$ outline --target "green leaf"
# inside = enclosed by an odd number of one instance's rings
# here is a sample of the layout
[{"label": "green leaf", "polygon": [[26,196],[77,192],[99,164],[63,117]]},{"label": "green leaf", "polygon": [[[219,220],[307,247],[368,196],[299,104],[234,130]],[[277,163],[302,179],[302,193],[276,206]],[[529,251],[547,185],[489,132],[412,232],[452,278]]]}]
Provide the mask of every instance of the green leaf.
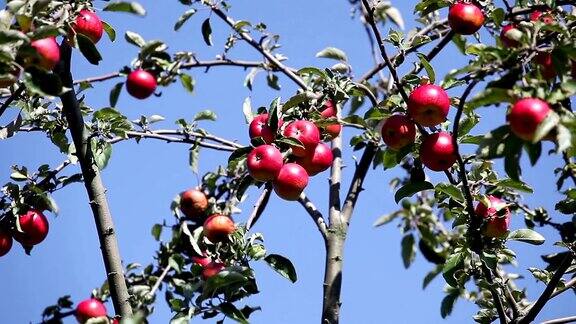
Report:
[{"label": "green leaf", "polygon": [[194,145],[190,148],[189,153],[189,165],[191,169],[194,173],[198,174],[198,166],[199,162],[200,146],[198,145]]},{"label": "green leaf", "polygon": [[423,181],[421,182],[409,183],[400,188],[395,194],[395,199],[396,203],[398,203],[404,198],[409,197],[421,191],[425,190],[434,189],[434,185],[427,181]]},{"label": "green leaf", "polygon": [[101,55],[94,44],[89,38],[82,34],[77,34],[76,37],[77,43],[80,51],[83,55],[90,63],[97,66],[102,59]]},{"label": "green leaf", "polygon": [[507,178],[508,179],[502,179],[495,183],[496,186],[508,188],[512,189],[529,193],[533,193],[533,189],[527,184],[521,181]]},{"label": "green leaf", "polygon": [[178,254],[174,254],[170,256],[168,260],[168,265],[172,267],[175,271],[179,273],[182,271],[185,264],[185,261],[182,255]]},{"label": "green leaf", "polygon": [[205,42],[208,46],[212,46],[212,30],[210,22],[210,18],[206,18],[202,24],[201,29],[203,38]]},{"label": "green leaf", "polygon": [[207,120],[215,121],[217,118],[217,114],[210,110],[205,110],[200,112],[199,112],[195,115],[193,119],[194,121]]},{"label": "green leaf", "polygon": [[285,143],[292,147],[295,147],[304,148],[304,146],[302,142],[295,138],[287,137],[283,137],[277,140],[277,142],[281,143]]},{"label": "green leaf", "polygon": [[465,200],[461,190],[459,189],[454,185],[446,183],[440,183],[436,185],[435,190],[446,194],[455,200],[464,204]]},{"label": "green leaf", "polygon": [[334,47],[327,47],[316,54],[316,57],[321,58],[326,58],[347,62],[348,60],[347,56],[344,51]]},{"label": "green leaf", "polygon": [[453,287],[458,287],[458,283],[455,277],[454,278],[454,273],[463,266],[464,258],[463,252],[458,252],[451,255],[446,262],[442,270],[443,276],[448,284]]},{"label": "green leaf", "polygon": [[288,279],[294,284],[297,280],[297,276],[296,271],[290,260],[282,256],[275,254],[270,254],[264,258],[264,259],[268,265],[282,276]]},{"label": "green leaf", "polygon": [[435,73],[434,69],[424,54],[420,53],[417,53],[418,58],[419,58],[421,63],[424,67],[426,71],[431,84],[434,84],[435,82]]},{"label": "green leaf", "polygon": [[127,2],[122,1],[118,2],[112,2],[105,6],[103,10],[104,11],[120,12],[124,12],[138,15],[142,16],[146,15],[146,12],[144,8],[137,2]]},{"label": "green leaf", "polygon": [[505,102],[513,102],[515,99],[513,91],[509,89],[495,88],[487,88],[486,90],[481,92],[472,98],[466,105],[466,110],[472,110],[482,106],[488,106],[493,104],[497,104]]},{"label": "green leaf", "polygon": [[380,217],[375,221],[373,225],[374,227],[378,227],[389,223],[402,214],[402,211],[396,211],[396,212],[389,214],[384,215]]},{"label": "green leaf", "polygon": [[415,239],[412,233],[409,234],[405,236],[404,236],[401,242],[401,252],[403,263],[405,268],[408,268],[415,258],[415,251],[416,253],[415,244]]},{"label": "green leaf", "polygon": [[134,32],[130,31],[126,31],[125,36],[125,40],[129,43],[134,45],[138,47],[143,47],[146,43],[142,36]]},{"label": "green leaf", "polygon": [[224,302],[226,303],[221,303],[218,307],[223,314],[239,323],[244,324],[248,324],[249,322],[248,321],[242,312],[236,308],[233,304],[229,302]]},{"label": "green leaf", "polygon": [[190,9],[188,10],[182,14],[175,24],[174,27],[174,31],[178,31],[184,24],[188,19],[196,13],[196,10],[194,9]]},{"label": "green leaf", "polygon": [[162,231],[163,227],[161,224],[156,224],[152,227],[151,232],[152,236],[154,237],[156,241],[159,241]]},{"label": "green leaf", "polygon": [[189,75],[187,74],[181,74],[179,75],[181,83],[186,90],[191,93],[193,92],[195,83],[194,79]]},{"label": "green leaf", "polygon": [[422,288],[424,289],[430,284],[433,279],[437,277],[438,274],[442,272],[443,265],[437,265],[436,268],[429,272],[425,277],[423,281],[423,286]]},{"label": "green leaf", "polygon": [[297,71],[297,74],[300,75],[316,75],[323,79],[327,79],[328,77],[326,73],[322,70],[314,67],[304,67]]},{"label": "green leaf", "polygon": [[544,138],[553,128],[557,126],[560,120],[558,114],[553,111],[550,111],[546,116],[543,121],[539,124],[535,132],[534,136],[532,140],[532,144],[538,142]]},{"label": "green leaf", "polygon": [[459,296],[457,293],[450,293],[450,294],[444,297],[441,304],[441,317],[444,318],[451,314],[455,303]]},{"label": "green leaf", "polygon": [[96,138],[92,138],[90,143],[90,148],[95,162],[99,169],[102,170],[106,167],[110,158],[112,151],[112,145],[106,141],[100,141]]},{"label": "green leaf", "polygon": [[124,82],[119,82],[114,86],[110,92],[109,98],[110,104],[110,106],[115,107],[118,101]]},{"label": "green leaf", "polygon": [[505,147],[505,143],[504,139],[508,137],[510,130],[508,125],[503,125],[485,135],[484,139],[483,139],[478,148],[477,153],[481,158],[488,159],[499,158],[504,156]]},{"label": "green leaf", "polygon": [[278,77],[276,74],[270,73],[267,76],[267,83],[269,87],[275,90],[281,90],[281,86],[278,83],[279,78]]},{"label": "green leaf", "polygon": [[108,23],[104,21],[102,21],[103,26],[104,30],[108,36],[109,39],[113,42],[115,41],[116,37],[116,32],[114,28]]},{"label": "green leaf", "polygon": [[535,231],[528,229],[520,229],[509,233],[508,237],[507,238],[508,240],[512,240],[519,241],[534,245],[540,245],[544,243],[545,239],[542,235]]},{"label": "green leaf", "polygon": [[252,111],[251,101],[250,97],[246,97],[243,103],[243,114],[245,118],[246,123],[249,124],[251,123],[254,118]]}]

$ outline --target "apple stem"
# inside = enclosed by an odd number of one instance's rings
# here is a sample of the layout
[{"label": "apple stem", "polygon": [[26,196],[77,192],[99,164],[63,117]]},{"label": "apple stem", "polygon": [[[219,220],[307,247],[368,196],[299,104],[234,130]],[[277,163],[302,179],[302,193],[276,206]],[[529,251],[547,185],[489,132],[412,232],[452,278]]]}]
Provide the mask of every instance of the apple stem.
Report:
[{"label": "apple stem", "polygon": [[102,252],[112,299],[116,313],[123,318],[127,318],[133,314],[129,300],[129,296],[126,284],[113,222],[106,195],[105,189],[100,175],[100,171],[88,146],[88,134],[85,129],[85,125],[74,87],[70,64],[72,52],[70,45],[64,40],[60,46],[61,60],[57,66],[55,71],[62,81],[64,86],[70,88],[60,96],[64,112],[76,150],[90,204],[94,217]]}]

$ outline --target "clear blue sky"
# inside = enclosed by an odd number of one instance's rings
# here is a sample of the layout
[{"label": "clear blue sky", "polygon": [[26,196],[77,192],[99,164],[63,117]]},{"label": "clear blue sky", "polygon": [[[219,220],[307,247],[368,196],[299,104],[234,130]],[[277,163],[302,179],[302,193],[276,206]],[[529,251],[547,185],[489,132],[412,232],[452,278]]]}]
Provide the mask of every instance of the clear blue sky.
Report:
[{"label": "clear blue sky", "polygon": [[[366,186],[352,221],[345,257],[342,316],[342,323],[469,323],[476,309],[473,304],[459,299],[453,315],[443,321],[439,312],[444,281],[438,277],[424,292],[421,288],[423,276],[433,267],[419,256],[411,268],[405,271],[400,256],[400,230],[393,224],[376,229],[371,225],[378,216],[397,209],[387,182],[398,173],[376,169],[368,176]],[[105,278],[96,232],[83,185],[76,184],[54,194],[61,210],[59,216],[49,215],[51,229],[47,239],[27,257],[19,245],[15,244],[12,251],[0,260],[0,311],[3,324],[38,322],[45,306],[55,303],[58,297],[69,293],[76,302],[87,297]],[[188,166],[188,146],[143,140],[140,144],[129,142],[116,145],[109,165],[103,174],[118,235],[124,262],[150,263],[157,244],[149,233],[152,225],[166,219],[172,221],[169,209],[170,202],[177,193],[198,183]],[[252,315],[252,323],[317,323],[320,318],[324,253],[321,239],[309,217],[297,203],[287,203],[273,196],[266,212],[254,229],[264,234],[268,251],[288,256],[296,266],[299,278],[293,285],[262,264],[254,264],[261,294],[246,300],[251,305],[260,305],[263,310]],[[306,66],[329,66],[334,62],[315,58],[314,54],[329,45],[345,50],[356,73],[360,75],[371,67],[372,59],[363,26],[350,18],[350,6],[346,0],[309,0],[275,1],[254,0],[250,1],[231,1],[233,18],[266,23],[270,31],[281,35],[282,53],[289,57],[288,65],[298,68]],[[119,109],[132,120],[144,115],[161,114],[167,118],[158,128],[174,128],[173,120],[182,117],[190,119],[197,111],[210,108],[218,112],[218,123],[207,123],[205,127],[217,134],[247,144],[247,130],[241,110],[244,99],[250,95],[254,106],[267,105],[275,96],[289,97],[296,89],[286,78],[281,77],[282,90],[278,92],[267,88],[263,73],[257,76],[253,94],[241,85],[247,72],[237,68],[214,68],[208,75],[199,70],[191,71],[197,82],[195,94],[190,96],[177,84],[163,91],[162,97],[138,101],[123,93],[118,104]],[[126,30],[137,31],[147,39],[164,39],[172,52],[191,49],[201,59],[210,59],[220,52],[229,29],[214,17],[213,24],[215,45],[208,49],[201,38],[200,25],[209,12],[201,9],[178,34],[172,31],[172,25],[186,8],[175,1],[146,1],[141,1],[149,13],[145,19],[123,14],[100,13],[117,29],[118,39],[114,44],[105,38],[98,45],[105,59],[99,66],[90,66],[75,52],[75,78],[99,75],[114,71],[129,63],[138,52],[122,38]],[[57,166],[65,158],[42,134],[18,134],[15,138],[0,142],[0,182],[8,182],[9,166],[19,164],[34,170],[43,163]],[[525,181],[538,186],[528,200],[532,206],[546,206],[553,214],[554,184],[553,167],[560,165],[558,159],[545,159],[532,169],[524,159]],[[535,299],[543,288],[525,271],[529,267],[543,265],[537,254],[542,250],[510,243],[518,252],[519,266],[514,270],[527,276],[519,282],[527,285],[529,295]],[[553,300],[539,318],[544,319],[573,315],[573,296],[564,296]],[[306,192],[323,211],[327,205],[327,173],[315,176]],[[97,84],[87,96],[87,102],[94,108],[104,108],[115,81]],[[466,64],[465,58],[456,56],[453,48],[440,55],[433,65],[440,74]],[[225,163],[227,154],[202,151],[201,173],[214,169],[217,163]],[[504,122],[504,107],[485,109],[484,131]],[[171,316],[161,294],[150,323],[166,323]],[[243,44],[228,55],[235,59],[261,59],[260,55]],[[408,27],[413,27],[412,9],[417,1],[392,1],[402,11]],[[236,221],[244,222],[258,192],[251,189],[242,214],[236,217]],[[344,179],[346,188],[354,162],[349,153],[345,159],[347,173]],[[550,244],[559,239],[555,234],[544,232],[548,239],[545,252],[558,251]],[[11,109],[0,121],[3,125],[16,115]],[[512,222],[515,228],[522,226],[521,215]],[[105,3],[96,0],[95,5],[101,9]],[[458,95],[463,89],[454,89],[450,94]],[[113,314],[112,305],[108,303],[109,314]],[[76,165],[66,171],[78,171]]]}]

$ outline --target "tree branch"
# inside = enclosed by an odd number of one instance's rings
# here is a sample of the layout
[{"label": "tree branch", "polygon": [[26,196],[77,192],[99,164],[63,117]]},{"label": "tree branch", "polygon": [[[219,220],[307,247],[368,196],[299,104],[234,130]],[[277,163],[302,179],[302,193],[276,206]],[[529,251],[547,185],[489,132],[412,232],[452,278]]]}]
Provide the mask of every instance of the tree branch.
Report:
[{"label": "tree branch", "polygon": [[168,273],[171,269],[171,267],[172,266],[168,265],[166,267],[158,278],[151,290],[148,294],[149,296],[154,297],[156,292],[159,288],[164,279]]},{"label": "tree branch", "polygon": [[328,235],[327,228],[324,218],[322,214],[316,207],[312,201],[307,197],[305,193],[303,193],[299,196],[298,201],[304,208],[312,218],[321,234],[324,240],[326,240]]},{"label": "tree branch", "polygon": [[304,81],[304,80],[299,77],[293,70],[287,67],[282,63],[269,51],[265,49],[256,41],[251,37],[249,33],[236,29],[234,20],[226,15],[218,6],[211,4],[210,7],[214,13],[233,29],[239,34],[242,39],[259,52],[283,73],[292,80],[299,86],[303,89],[310,90]]},{"label": "tree branch", "polygon": [[272,191],[272,186],[271,182],[267,182],[265,185],[263,190],[260,196],[254,205],[253,210],[247,221],[246,226],[247,231],[251,229],[253,225],[257,222],[267,205]]},{"label": "tree branch", "polygon": [[346,223],[349,223],[351,217],[360,193],[363,189],[362,186],[366,175],[372,162],[377,150],[377,146],[373,143],[368,143],[358,164],[354,173],[343,207],[342,211],[343,217]]},{"label": "tree branch", "polygon": [[64,40],[60,46],[61,60],[56,68],[56,72],[65,86],[71,89],[60,96],[65,116],[76,148],[76,152],[81,168],[86,189],[95,221],[103,257],[111,295],[116,313],[127,319],[132,313],[128,292],[123,272],[122,262],[118,246],[114,227],[99,169],[94,162],[94,158],[89,147],[89,142],[82,114],[73,85],[73,80],[70,68],[71,54],[71,46]]},{"label": "tree branch", "polygon": [[21,95],[26,88],[24,84],[20,84],[20,85],[17,90],[12,93],[4,102],[0,108],[0,118],[4,113],[5,111],[15,99]]},{"label": "tree branch", "polygon": [[564,287],[556,289],[552,294],[550,297],[551,299],[576,286],[576,278],[573,278],[564,285]]},{"label": "tree branch", "polygon": [[541,324],[556,324],[571,323],[576,322],[576,316],[569,316],[571,317],[567,317],[550,320],[542,322]]},{"label": "tree branch", "polygon": [[[199,146],[216,150],[233,152],[238,148],[242,147],[242,145],[215,137],[210,135],[204,135],[197,133],[189,134],[181,131],[162,130],[158,131],[149,131],[147,132],[131,131],[126,132],[127,138],[118,136],[108,140],[109,143],[114,144],[127,139],[128,138],[135,139],[141,139],[145,138],[156,139],[168,142],[169,143],[174,142],[178,143],[195,144],[199,145]],[[198,139],[212,140],[223,144],[224,145],[215,144],[200,140]],[[175,136],[182,136],[180,137],[173,137]],[[169,135],[175,135],[173,136],[167,136]]]}]

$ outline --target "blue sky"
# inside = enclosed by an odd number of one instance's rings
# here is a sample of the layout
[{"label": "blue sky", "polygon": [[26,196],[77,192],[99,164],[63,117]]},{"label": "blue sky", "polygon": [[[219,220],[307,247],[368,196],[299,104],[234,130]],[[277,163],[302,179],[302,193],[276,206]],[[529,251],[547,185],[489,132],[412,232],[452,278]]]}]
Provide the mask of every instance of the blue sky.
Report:
[{"label": "blue sky", "polygon": [[[423,276],[433,267],[419,256],[411,268],[405,271],[400,256],[400,232],[394,223],[376,229],[371,226],[376,218],[397,208],[387,183],[399,173],[379,169],[371,171],[351,225],[346,249],[343,288],[342,323],[468,323],[476,310],[473,304],[459,299],[452,316],[443,321],[439,312],[444,281],[438,277],[424,292],[421,288]],[[0,310],[4,323],[38,322],[45,306],[55,303],[58,297],[69,293],[76,302],[88,297],[92,289],[100,285],[105,276],[93,220],[83,186],[76,184],[54,194],[60,208],[59,216],[49,215],[51,229],[48,238],[27,257],[16,243],[12,251],[0,260]],[[139,143],[128,142],[115,145],[110,163],[103,173],[124,262],[150,263],[157,244],[149,233],[152,225],[171,218],[169,207],[174,195],[198,183],[188,166],[188,146],[145,140]],[[263,264],[254,264],[261,294],[246,300],[250,305],[261,305],[262,311],[253,314],[252,323],[316,323],[320,318],[324,253],[321,238],[309,217],[298,204],[285,202],[273,196],[268,208],[253,230],[263,232],[268,251],[288,256],[296,266],[299,279],[294,285],[279,276]],[[344,0],[253,1],[230,1],[232,18],[267,23],[269,31],[280,34],[281,52],[289,58],[287,64],[296,68],[307,66],[331,67],[332,61],[315,58],[314,54],[328,46],[335,46],[346,52],[356,74],[360,75],[373,65],[370,50],[362,24],[350,17],[350,5]],[[162,97],[140,101],[130,98],[124,91],[117,107],[132,120],[144,115],[160,114],[167,118],[157,128],[176,128],[172,121],[182,117],[190,120],[198,110],[213,109],[218,115],[218,122],[204,124],[213,133],[247,144],[248,133],[241,110],[244,99],[250,97],[254,107],[266,106],[276,97],[288,98],[296,89],[289,80],[281,76],[282,91],[270,90],[265,83],[264,73],[257,76],[253,93],[242,85],[247,71],[234,68],[213,68],[207,75],[201,69],[190,72],[197,81],[194,95],[187,94],[178,83],[162,91]],[[123,40],[125,30],[137,31],[146,39],[164,39],[172,52],[187,50],[195,52],[200,59],[211,59],[220,52],[229,30],[216,17],[212,18],[214,46],[209,49],[203,42],[199,26],[209,13],[202,9],[177,33],[172,30],[173,24],[186,8],[175,1],[141,1],[149,13],[145,19],[123,14],[100,13],[102,17],[116,28],[119,38],[114,44],[104,38],[98,45],[105,59],[99,66],[91,66],[76,52],[74,56],[74,74],[77,79],[116,71],[133,59],[138,50]],[[10,165],[17,164],[33,169],[44,163],[57,166],[64,158],[45,136],[38,134],[19,134],[10,140],[0,142],[0,182],[7,183]],[[552,212],[555,198],[553,168],[561,164],[558,158],[545,158],[535,167],[529,167],[526,160],[522,161],[526,181],[537,187],[535,193],[526,198],[531,206],[545,206]],[[542,232],[549,238],[543,251],[515,243],[508,244],[518,252],[519,267],[514,270],[527,276],[520,283],[525,284],[531,297],[535,299],[543,288],[525,270],[530,267],[543,265],[538,254],[558,251],[550,244],[559,239],[555,233]],[[313,178],[306,192],[323,211],[327,205],[327,172]],[[433,63],[439,75],[466,64],[466,59],[456,54],[452,46],[448,51],[439,55]],[[571,315],[572,296],[562,296],[553,300],[538,319],[547,319]],[[107,107],[108,93],[115,81],[97,84],[87,95],[87,102],[94,108]],[[476,133],[504,123],[504,107],[500,106],[482,111],[486,117]],[[217,163],[225,163],[227,154],[203,150],[200,163],[201,173],[214,169]],[[233,59],[258,60],[262,57],[252,49],[240,44],[228,56]],[[166,323],[171,316],[160,294],[155,314],[150,318],[152,323]],[[392,1],[403,13],[408,28],[413,26],[412,8],[417,1]],[[244,222],[259,191],[252,188],[237,221]],[[343,187],[347,188],[354,162],[349,153],[345,155],[346,170]],[[10,109],[0,121],[4,125],[17,113]],[[515,216],[513,228],[523,226],[521,216]],[[102,8],[106,2],[95,1],[96,8]],[[454,89],[449,94],[458,95],[464,89]],[[78,166],[71,166],[66,172],[78,171]],[[433,174],[434,182],[442,179]],[[387,34],[388,25],[381,30]]]}]

